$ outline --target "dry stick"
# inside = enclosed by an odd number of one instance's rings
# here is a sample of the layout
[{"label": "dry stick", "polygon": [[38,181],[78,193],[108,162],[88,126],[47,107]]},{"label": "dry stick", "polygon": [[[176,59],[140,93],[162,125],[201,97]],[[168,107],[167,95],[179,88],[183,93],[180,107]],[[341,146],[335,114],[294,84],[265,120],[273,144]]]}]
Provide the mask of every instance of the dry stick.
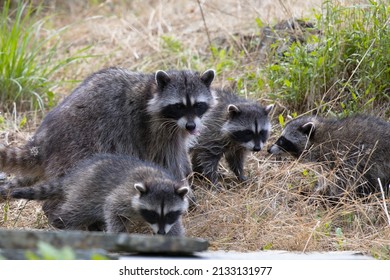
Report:
[{"label": "dry stick", "polygon": [[210,50],[213,57],[213,59],[215,59],[215,55],[214,54],[211,50],[212,50],[212,45],[209,32],[206,22],[202,6],[201,5],[200,0],[197,0],[198,5],[200,9],[201,14],[205,29],[208,40]]},{"label": "dry stick", "polygon": [[312,237],[314,232],[319,225],[320,223],[320,221],[317,221],[316,225],[314,226],[306,243],[304,248],[302,252],[305,253],[305,252],[310,241]]},{"label": "dry stick", "polygon": [[390,226],[390,216],[387,208],[387,204],[386,203],[384,190],[381,182],[380,178],[377,178],[381,191],[382,196],[383,200],[383,204],[385,213],[387,217],[389,226]]}]

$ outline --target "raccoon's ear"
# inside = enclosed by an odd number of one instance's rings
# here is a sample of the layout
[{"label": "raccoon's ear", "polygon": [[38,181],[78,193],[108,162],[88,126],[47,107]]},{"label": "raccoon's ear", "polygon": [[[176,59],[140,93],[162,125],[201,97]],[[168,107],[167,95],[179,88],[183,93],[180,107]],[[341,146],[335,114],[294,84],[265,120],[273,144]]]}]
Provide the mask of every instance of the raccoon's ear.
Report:
[{"label": "raccoon's ear", "polygon": [[208,69],[210,70],[206,70],[201,76],[201,79],[207,87],[210,87],[211,84],[214,79],[215,75],[215,70],[211,69]]},{"label": "raccoon's ear", "polygon": [[265,111],[267,114],[267,116],[274,107],[274,104],[271,104],[265,107]]},{"label": "raccoon's ear", "polygon": [[302,133],[306,135],[313,134],[315,130],[315,124],[312,122],[308,122],[304,124],[299,128],[299,131],[303,132]]},{"label": "raccoon's ear", "polygon": [[147,189],[145,185],[141,182],[137,183],[135,183],[134,186],[135,189],[141,193],[139,194],[145,194],[147,191]]},{"label": "raccoon's ear", "polygon": [[158,70],[155,75],[155,78],[157,85],[161,90],[164,89],[171,80],[171,79],[168,74],[164,71],[162,70]]},{"label": "raccoon's ear", "polygon": [[181,196],[184,197],[189,191],[189,187],[187,186],[183,186],[181,187],[177,189],[176,188],[176,193]]},{"label": "raccoon's ear", "polygon": [[227,111],[230,117],[232,117],[240,113],[241,112],[239,108],[235,105],[233,104],[229,104],[227,108]]}]

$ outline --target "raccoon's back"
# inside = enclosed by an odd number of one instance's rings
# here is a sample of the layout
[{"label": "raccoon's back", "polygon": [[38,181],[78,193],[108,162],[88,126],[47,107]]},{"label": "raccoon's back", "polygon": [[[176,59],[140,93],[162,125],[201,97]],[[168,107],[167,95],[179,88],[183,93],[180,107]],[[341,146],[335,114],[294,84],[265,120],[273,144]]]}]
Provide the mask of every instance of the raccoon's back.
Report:
[{"label": "raccoon's back", "polygon": [[148,95],[152,94],[152,88],[154,84],[152,75],[134,73],[118,68],[110,68],[95,73],[88,78],[69,96],[46,116],[34,137],[34,141],[40,148],[49,176],[57,176],[61,175],[81,159],[85,158],[94,153],[113,153],[136,154],[137,148],[134,143],[138,143],[139,128],[144,120],[143,112],[147,104]]},{"label": "raccoon's back", "polygon": [[369,116],[360,115],[339,120],[333,120],[325,121],[321,128],[316,130],[315,135],[315,148],[309,155],[318,160],[342,158],[346,164],[351,164],[365,174],[365,176],[375,186],[379,177],[383,183],[388,183],[390,179],[390,152],[388,148],[388,140],[390,136],[390,124],[380,119]]},{"label": "raccoon's back", "polygon": [[108,192],[120,185],[138,180],[139,173],[140,170],[145,169],[147,176],[174,178],[171,174],[163,168],[153,163],[144,161],[132,156],[117,154],[97,154],[79,163],[74,172],[70,172],[68,176],[69,180],[84,181],[84,184],[89,186],[87,191],[100,192],[106,187]]},{"label": "raccoon's back", "polygon": [[314,137],[316,144],[326,144],[328,142],[334,145],[332,142],[336,141],[344,143],[348,146],[360,145],[379,150],[387,146],[387,140],[390,136],[390,123],[384,121],[380,119],[371,116],[357,115],[358,116],[349,117],[339,120],[325,120],[316,130]]}]

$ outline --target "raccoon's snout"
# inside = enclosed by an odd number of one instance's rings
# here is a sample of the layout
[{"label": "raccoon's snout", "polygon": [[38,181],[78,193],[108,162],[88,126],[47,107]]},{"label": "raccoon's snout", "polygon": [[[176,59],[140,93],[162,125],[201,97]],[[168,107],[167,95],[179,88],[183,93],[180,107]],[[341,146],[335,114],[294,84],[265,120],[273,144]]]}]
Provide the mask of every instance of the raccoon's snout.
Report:
[{"label": "raccoon's snout", "polygon": [[160,228],[157,233],[159,235],[166,235],[165,229],[164,228]]},{"label": "raccoon's snout", "polygon": [[178,127],[183,130],[192,135],[199,135],[202,125],[199,119],[197,118],[191,118],[181,117],[177,122]]},{"label": "raccoon's snout", "polygon": [[261,141],[256,140],[254,142],[253,140],[253,145],[254,143],[252,150],[254,152],[258,152],[262,150],[264,145],[264,143],[260,140]]},{"label": "raccoon's snout", "polygon": [[260,145],[256,145],[253,147],[253,151],[256,152],[262,151],[260,150],[262,149]]},{"label": "raccoon's snout", "polygon": [[194,121],[191,121],[187,122],[185,126],[186,130],[190,132],[190,133],[194,131],[196,129],[196,125]]}]

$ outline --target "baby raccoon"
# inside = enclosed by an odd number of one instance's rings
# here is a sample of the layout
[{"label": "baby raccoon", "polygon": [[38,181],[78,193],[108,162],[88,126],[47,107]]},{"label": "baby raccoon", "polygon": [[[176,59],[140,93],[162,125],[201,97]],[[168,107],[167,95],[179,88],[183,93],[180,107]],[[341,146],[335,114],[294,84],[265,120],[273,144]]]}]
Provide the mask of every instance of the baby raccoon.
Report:
[{"label": "baby raccoon", "polygon": [[123,155],[103,154],[97,154],[91,158],[80,162],[72,171],[63,177],[55,179],[29,187],[5,189],[1,190],[0,194],[11,198],[37,200],[61,199],[63,201],[49,217],[49,223],[58,228],[80,230],[90,229],[102,225],[105,230],[116,233],[123,232],[137,232],[142,233],[145,229],[145,225],[149,225],[155,234],[184,235],[184,230],[181,220],[181,216],[188,208],[187,194],[190,188],[182,181],[177,179],[166,170],[156,165]]},{"label": "baby raccoon", "polygon": [[247,153],[250,151],[258,152],[262,149],[269,136],[271,128],[268,115],[274,105],[263,107],[253,101],[242,98],[229,91],[216,90],[217,104],[207,115],[204,121],[205,127],[191,150],[193,171],[201,173],[215,185],[218,181],[218,164],[223,155],[224,155],[230,168],[241,181],[246,180],[243,170],[244,163]]},{"label": "baby raccoon", "polygon": [[[187,70],[177,71],[158,71],[154,74],[135,73],[121,68],[108,68],[95,73],[89,77],[55,108],[48,113],[35,134],[25,146],[20,148],[0,147],[0,170],[24,176],[12,184],[28,186],[38,181],[61,177],[79,161],[98,153],[114,153],[131,155],[144,160],[153,162],[168,169],[178,179],[183,179],[192,171],[188,152],[188,142],[192,135],[198,135],[202,127],[202,117],[214,103],[214,97],[209,89],[215,74],[212,69],[201,74]],[[58,204],[53,200],[43,205],[46,214]]]},{"label": "baby raccoon", "polygon": [[388,140],[390,137],[390,124],[384,121],[374,117],[358,115],[341,119],[327,119],[316,116],[302,116],[287,123],[280,137],[269,149],[269,153],[277,155],[283,152],[288,153],[297,158],[301,157],[310,161],[334,163],[342,161],[345,168],[356,168],[366,179],[372,186],[368,189],[356,190],[360,193],[366,193],[379,190],[378,177],[384,187],[390,183],[390,154]]}]

